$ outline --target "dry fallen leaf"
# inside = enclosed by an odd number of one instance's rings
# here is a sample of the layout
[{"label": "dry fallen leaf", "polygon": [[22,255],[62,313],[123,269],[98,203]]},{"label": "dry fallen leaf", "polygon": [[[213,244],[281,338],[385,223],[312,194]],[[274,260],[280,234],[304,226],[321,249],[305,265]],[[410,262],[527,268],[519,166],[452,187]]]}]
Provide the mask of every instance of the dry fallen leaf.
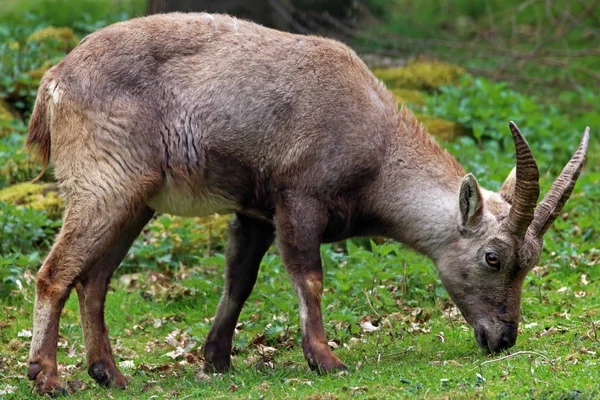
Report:
[{"label": "dry fallen leaf", "polygon": [[441,342],[441,343],[445,343],[445,341],[444,332],[440,332],[440,333],[436,335],[437,337]]},{"label": "dry fallen leaf", "polygon": [[178,347],[178,343],[177,339],[176,339],[180,332],[180,329],[175,329],[175,330],[168,334],[165,340],[167,343],[174,347]]},{"label": "dry fallen leaf", "polygon": [[141,388],[141,392],[146,392],[152,388],[153,386],[153,384],[151,383],[149,383],[145,385]]},{"label": "dry fallen leaf", "polygon": [[69,390],[73,395],[74,393],[87,388],[87,387],[84,382],[80,379],[75,379],[75,380],[66,382]]},{"label": "dry fallen leaf", "polygon": [[173,359],[175,359],[185,354],[185,350],[183,348],[179,347],[178,347],[173,351],[169,352],[164,355],[167,356]]},{"label": "dry fallen leaf", "polygon": [[7,384],[4,389],[0,389],[0,396],[2,396],[14,393],[15,392],[17,388],[16,386],[12,386],[8,384]]},{"label": "dry fallen leaf", "polygon": [[140,369],[147,372],[170,372],[172,368],[171,365],[166,364],[159,366],[148,365],[148,364],[143,363],[139,365],[139,369]]},{"label": "dry fallen leaf", "polygon": [[299,378],[289,378],[284,381],[285,384],[288,384],[293,385],[298,383],[301,384],[305,384],[309,386],[310,386],[314,383],[313,382],[307,379]]},{"label": "dry fallen leaf", "polygon": [[31,331],[23,329],[24,330],[19,331],[17,335],[18,337],[22,337],[31,338],[33,336]]},{"label": "dry fallen leaf", "polygon": [[266,391],[270,389],[270,385],[268,381],[263,381],[263,382],[255,387],[258,390]]},{"label": "dry fallen leaf", "polygon": [[135,368],[135,364],[134,361],[130,360],[127,360],[119,362],[119,367],[126,369],[133,369]]},{"label": "dry fallen leaf", "polygon": [[257,346],[259,353],[261,356],[266,357],[272,357],[276,350],[274,347],[265,346],[261,344],[257,345]]},{"label": "dry fallen leaf", "polygon": [[195,379],[199,382],[211,383],[212,379],[209,375],[202,371],[201,371],[197,373]]},{"label": "dry fallen leaf", "polygon": [[430,333],[431,331],[431,327],[422,327],[421,324],[417,323],[412,323],[410,328],[406,329],[411,333]]},{"label": "dry fallen leaf", "polygon": [[380,328],[375,326],[371,323],[371,321],[366,318],[359,322],[359,324],[360,326],[363,331],[368,333],[376,331]]}]

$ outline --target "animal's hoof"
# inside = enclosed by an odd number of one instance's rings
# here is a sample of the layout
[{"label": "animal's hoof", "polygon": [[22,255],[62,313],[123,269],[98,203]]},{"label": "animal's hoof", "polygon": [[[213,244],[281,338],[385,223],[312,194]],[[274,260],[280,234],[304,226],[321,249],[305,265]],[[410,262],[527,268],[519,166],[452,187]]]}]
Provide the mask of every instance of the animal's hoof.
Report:
[{"label": "animal's hoof", "polygon": [[41,395],[50,395],[51,397],[66,396],[67,391],[60,381],[56,373],[56,369],[43,365],[46,363],[37,361],[35,362],[29,362],[27,377],[35,382],[36,392]]},{"label": "animal's hoof", "polygon": [[36,387],[38,395],[48,395],[52,397],[59,397],[67,395],[67,391],[60,381],[57,376],[50,376],[43,380],[39,379],[43,373],[38,375],[38,379],[36,379]]},{"label": "animal's hoof", "polygon": [[36,380],[36,378],[43,368],[41,364],[37,362],[31,362],[29,363],[28,372],[28,378],[31,380]]},{"label": "animal's hoof", "polygon": [[309,365],[311,369],[318,372],[322,374],[327,374],[342,371],[344,371],[348,369],[342,361],[332,353],[330,352],[321,355],[321,357],[312,357],[308,358]]},{"label": "animal's hoof", "polygon": [[88,367],[88,374],[99,384],[103,386],[124,389],[127,387],[128,383],[127,379],[112,363],[101,360]]},{"label": "animal's hoof", "polygon": [[232,366],[229,358],[226,359],[214,359],[209,361],[205,361],[202,366],[202,371],[206,373],[223,373],[228,371],[232,369]]},{"label": "animal's hoof", "polygon": [[123,390],[127,388],[128,384],[128,379],[119,371],[117,371],[117,374],[111,385],[112,387]]},{"label": "animal's hoof", "polygon": [[341,362],[337,363],[331,364],[324,364],[310,365],[311,369],[318,372],[322,374],[328,374],[348,370],[348,368]]}]

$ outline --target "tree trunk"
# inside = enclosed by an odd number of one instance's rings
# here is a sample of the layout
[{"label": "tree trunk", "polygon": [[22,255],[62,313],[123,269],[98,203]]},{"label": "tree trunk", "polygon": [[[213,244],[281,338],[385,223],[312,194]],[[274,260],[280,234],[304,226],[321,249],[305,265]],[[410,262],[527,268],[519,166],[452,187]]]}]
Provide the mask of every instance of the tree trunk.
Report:
[{"label": "tree trunk", "polygon": [[167,12],[197,12],[202,11],[214,13],[227,13],[241,18],[248,19],[272,28],[288,31],[302,31],[302,27],[293,21],[293,15],[291,11],[295,8],[305,11],[327,12],[337,16],[345,15],[352,6],[352,0],[148,0],[148,14]]}]

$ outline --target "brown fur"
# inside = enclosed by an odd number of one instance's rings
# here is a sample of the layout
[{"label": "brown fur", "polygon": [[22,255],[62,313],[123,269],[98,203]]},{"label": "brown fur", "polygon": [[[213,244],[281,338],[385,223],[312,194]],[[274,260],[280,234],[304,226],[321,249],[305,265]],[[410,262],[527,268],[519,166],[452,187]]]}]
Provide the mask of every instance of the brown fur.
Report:
[{"label": "brown fur", "polygon": [[[102,314],[108,279],[153,211],[185,215],[236,213],[228,245],[225,289],[204,349],[206,368],[218,371],[229,369],[232,336],[243,304],[252,291],[261,259],[275,238],[299,298],[303,350],[310,367],[324,372],[346,368],[328,347],[321,312],[323,277],[319,244],[359,235],[384,235],[400,241],[435,259],[446,288],[476,332],[479,345],[492,351],[514,345],[518,323],[521,287],[526,271],[535,264],[542,244],[526,245],[505,231],[502,224],[511,206],[502,197],[479,188],[477,181],[431,138],[407,108],[398,109],[394,96],[371,73],[355,53],[343,44],[323,38],[282,33],[222,15],[172,14],[136,19],[106,27],[85,38],[63,61],[49,71],[42,81],[31,121],[27,147],[36,148],[46,165],[50,159],[67,204],[62,229],[38,274],[29,373],[40,394],[64,390],[57,376],[56,352],[60,311],[73,286],[78,290],[89,374],[102,384],[124,387],[127,382],[114,363]],[[503,259],[503,267],[496,271],[485,265],[485,251],[496,251]]]},{"label": "brown fur", "polygon": [[[40,179],[46,171],[50,161],[51,147],[51,135],[48,117],[48,100],[49,96],[48,93],[40,93],[37,97],[33,112],[30,119],[28,130],[28,136],[25,145],[29,150],[36,153],[42,161],[43,165],[42,171],[34,180],[34,182]],[[50,80],[50,74],[46,74],[40,85],[41,88],[46,88],[44,81]]]}]

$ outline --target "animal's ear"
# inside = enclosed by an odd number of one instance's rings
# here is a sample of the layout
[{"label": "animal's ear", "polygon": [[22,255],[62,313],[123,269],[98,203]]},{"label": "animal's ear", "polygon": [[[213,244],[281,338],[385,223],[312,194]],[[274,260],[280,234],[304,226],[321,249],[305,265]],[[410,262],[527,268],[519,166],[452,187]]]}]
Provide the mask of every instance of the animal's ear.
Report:
[{"label": "animal's ear", "polygon": [[510,204],[512,204],[515,189],[516,181],[516,167],[512,169],[512,170],[502,185],[498,193],[500,194],[502,198]]},{"label": "animal's ear", "polygon": [[484,203],[480,188],[476,179],[472,174],[468,174],[463,178],[460,190],[459,197],[460,223],[461,231],[466,230],[476,229],[480,224],[483,214]]}]

